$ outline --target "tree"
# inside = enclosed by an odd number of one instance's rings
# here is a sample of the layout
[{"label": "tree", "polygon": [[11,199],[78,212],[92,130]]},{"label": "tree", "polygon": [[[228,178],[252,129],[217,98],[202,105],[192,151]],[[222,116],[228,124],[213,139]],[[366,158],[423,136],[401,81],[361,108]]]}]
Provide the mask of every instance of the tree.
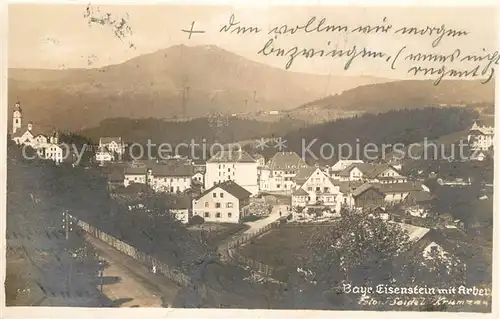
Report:
[{"label": "tree", "polygon": [[336,286],[341,282],[350,282],[361,285],[374,284],[386,280],[392,276],[394,272],[392,260],[402,252],[407,250],[409,246],[408,234],[396,223],[389,223],[377,217],[371,217],[362,213],[342,210],[340,219],[330,226],[320,226],[309,242],[313,256],[309,267],[316,275],[316,281],[332,286]]}]

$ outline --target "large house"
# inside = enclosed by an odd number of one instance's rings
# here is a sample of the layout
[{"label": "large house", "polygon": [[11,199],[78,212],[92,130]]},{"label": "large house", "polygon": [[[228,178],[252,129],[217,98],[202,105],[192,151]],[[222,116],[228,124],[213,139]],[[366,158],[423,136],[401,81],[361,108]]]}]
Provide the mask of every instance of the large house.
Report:
[{"label": "large house", "polygon": [[188,223],[191,217],[192,213],[192,201],[190,197],[185,195],[174,195],[168,194],[166,200],[166,205],[170,214],[180,221],[184,224]]},{"label": "large house", "polygon": [[242,150],[224,150],[216,154],[206,162],[205,184],[205,188],[210,188],[220,183],[227,181],[233,181],[254,195],[258,193],[258,164],[249,154]]},{"label": "large house", "polygon": [[484,121],[475,121],[468,134],[468,141],[471,146],[471,149],[475,150],[486,151],[493,147],[494,143],[494,128],[493,123],[487,123]]},{"label": "large house", "polygon": [[157,192],[163,192],[172,193],[183,192],[190,188],[192,184],[192,176],[194,175],[193,164],[180,160],[167,160],[163,163],[156,164],[148,171],[151,188]]},{"label": "large house", "polygon": [[123,174],[124,176],[124,186],[127,187],[132,184],[147,184],[147,168],[145,167],[126,167]]},{"label": "large house", "polygon": [[259,186],[261,191],[285,191],[291,192],[295,187],[294,178],[300,168],[306,167],[308,165],[294,152],[278,152],[270,159],[266,165],[260,168],[259,181]]},{"label": "large house", "polygon": [[295,179],[297,184],[297,188],[292,195],[292,206],[295,207],[299,206],[306,208],[327,208],[334,212],[340,212],[341,206],[352,207],[353,202],[350,194],[343,185],[342,190],[346,191],[344,194],[341,190],[341,186],[318,167],[302,167],[297,173]]},{"label": "large house", "polygon": [[99,140],[99,145],[96,152],[96,161],[101,162],[107,162],[116,160],[121,159],[125,151],[125,145],[121,137],[101,137]]},{"label": "large house", "polygon": [[340,179],[339,173],[344,170],[348,167],[354,164],[360,164],[365,163],[361,160],[339,160],[339,161],[335,163],[332,167],[329,168],[328,172],[330,176],[331,177],[335,179]]},{"label": "large house", "polygon": [[355,163],[350,165],[343,170],[339,172],[337,176],[340,181],[362,181],[366,182],[387,184],[394,183],[403,183],[407,181],[406,177],[401,175],[399,171],[390,164],[362,163]]},{"label": "large house", "polygon": [[244,216],[244,208],[249,205],[249,200],[251,193],[244,188],[240,186],[235,182],[231,180],[216,184],[202,193],[193,200],[193,216],[201,216],[205,221],[214,222],[239,223]]}]

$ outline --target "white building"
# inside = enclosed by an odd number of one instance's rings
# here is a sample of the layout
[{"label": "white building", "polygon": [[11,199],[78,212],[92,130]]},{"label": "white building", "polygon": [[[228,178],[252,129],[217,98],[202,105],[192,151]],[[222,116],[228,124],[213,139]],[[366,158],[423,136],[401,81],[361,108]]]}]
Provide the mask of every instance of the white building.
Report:
[{"label": "white building", "polygon": [[256,161],[247,153],[241,150],[226,150],[218,153],[206,162],[205,184],[205,188],[209,188],[219,183],[226,181],[234,181],[239,185],[244,188],[252,194],[257,194],[258,190],[258,173],[257,169],[258,165]]},{"label": "white building", "polygon": [[280,191],[291,192],[295,187],[294,179],[299,169],[307,167],[307,164],[294,152],[278,152],[271,158],[265,166],[260,169],[259,182],[260,191],[265,191],[282,192]]},{"label": "white building", "polygon": [[365,163],[361,160],[340,160],[332,166],[329,170],[329,176],[336,179],[340,179],[339,174],[340,172],[344,170],[348,167],[353,164],[360,164]]},{"label": "white building", "polygon": [[390,164],[388,164],[358,163],[360,164],[352,164],[347,167],[343,170],[338,173],[336,179],[343,181],[362,181],[366,182],[387,184],[396,183],[403,183],[407,181],[406,177],[401,175],[399,171]]},{"label": "white building", "polygon": [[154,165],[149,172],[150,176],[149,180],[152,189],[157,192],[163,192],[172,193],[183,192],[190,188],[191,188],[193,174],[193,166],[189,163],[179,160],[171,160]]},{"label": "white building", "polygon": [[249,205],[249,200],[251,193],[233,181],[226,181],[213,186],[202,193],[193,200],[193,216],[201,216],[205,221],[212,222],[239,223],[242,217],[244,217],[244,208]]},{"label": "white building", "polygon": [[333,212],[340,212],[341,206],[343,205],[351,205],[352,201],[348,193],[344,194],[341,192],[340,185],[336,185],[334,180],[319,168],[306,167],[298,171],[296,179],[298,188],[292,195],[292,206],[295,207],[299,206],[304,207],[323,207],[328,208]]},{"label": "white building", "polygon": [[113,161],[122,158],[122,156],[125,152],[125,145],[123,142],[121,137],[101,137],[99,140],[99,144],[98,148],[96,152],[96,161],[101,162]]},{"label": "white building", "polygon": [[187,225],[192,215],[192,199],[188,196],[168,195],[166,205],[170,214],[172,215],[182,223]]},{"label": "white building", "polygon": [[471,149],[475,150],[479,150],[486,151],[493,147],[494,143],[494,129],[493,125],[489,125],[478,121],[475,121],[473,125],[469,131],[468,137],[468,141],[471,146]]},{"label": "white building", "polygon": [[123,174],[124,176],[124,186],[127,187],[131,184],[147,184],[147,168],[145,167],[126,167]]}]

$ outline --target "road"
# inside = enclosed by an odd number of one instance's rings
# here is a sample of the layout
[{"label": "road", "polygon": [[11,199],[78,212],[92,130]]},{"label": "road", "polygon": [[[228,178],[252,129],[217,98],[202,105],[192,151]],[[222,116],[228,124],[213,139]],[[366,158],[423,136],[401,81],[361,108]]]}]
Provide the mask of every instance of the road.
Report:
[{"label": "road", "polygon": [[163,308],[173,304],[180,287],[163,276],[159,274],[153,274],[148,268],[132,258],[120,252],[103,242],[86,234],[86,240],[93,245],[102,259],[106,260],[109,266],[104,269],[104,279],[119,279],[112,283],[105,283],[103,286],[103,293],[114,302],[115,306],[120,307],[162,307],[162,296],[166,304]]},{"label": "road", "polygon": [[[272,210],[270,214],[265,218],[260,219],[252,222],[246,222],[245,224],[251,227],[245,231],[242,235],[250,234],[264,227],[269,224],[270,224],[278,219],[282,216],[284,216],[288,214],[287,209],[287,205],[275,205]],[[280,212],[282,212],[282,214],[280,217]]]}]

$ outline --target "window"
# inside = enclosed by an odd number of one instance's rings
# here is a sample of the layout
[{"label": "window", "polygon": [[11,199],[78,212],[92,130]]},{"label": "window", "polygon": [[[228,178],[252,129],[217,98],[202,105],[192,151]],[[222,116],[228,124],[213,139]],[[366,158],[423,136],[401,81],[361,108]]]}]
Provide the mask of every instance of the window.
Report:
[{"label": "window", "polygon": [[224,193],[221,192],[220,194],[220,198],[223,198],[224,197]]},{"label": "window", "polygon": [[280,188],[280,184],[277,184],[277,188]]},{"label": "window", "polygon": [[216,198],[216,193],[214,191],[213,196],[213,198]]},{"label": "window", "polygon": [[207,217],[211,217],[210,216],[209,212],[205,212],[204,215],[204,217],[209,218]]},{"label": "window", "polygon": [[233,203],[232,202],[228,202],[227,204],[226,202],[226,208],[233,208]]},{"label": "window", "polygon": [[221,206],[221,205],[218,201],[215,206],[216,208],[220,208]]},{"label": "window", "polygon": [[308,187],[308,191],[312,191],[312,187]]},{"label": "window", "polygon": [[232,213],[228,213],[228,217],[231,218],[232,217]]},{"label": "window", "polygon": [[322,189],[320,187],[316,187],[316,191],[318,192]]},{"label": "window", "polygon": [[207,201],[206,200],[204,204],[206,209],[207,208],[209,207],[209,202]]},{"label": "window", "polygon": [[220,212],[216,212],[216,218],[220,218],[221,217],[221,213]]},{"label": "window", "polygon": [[324,187],[324,192],[329,192],[329,187]]}]

